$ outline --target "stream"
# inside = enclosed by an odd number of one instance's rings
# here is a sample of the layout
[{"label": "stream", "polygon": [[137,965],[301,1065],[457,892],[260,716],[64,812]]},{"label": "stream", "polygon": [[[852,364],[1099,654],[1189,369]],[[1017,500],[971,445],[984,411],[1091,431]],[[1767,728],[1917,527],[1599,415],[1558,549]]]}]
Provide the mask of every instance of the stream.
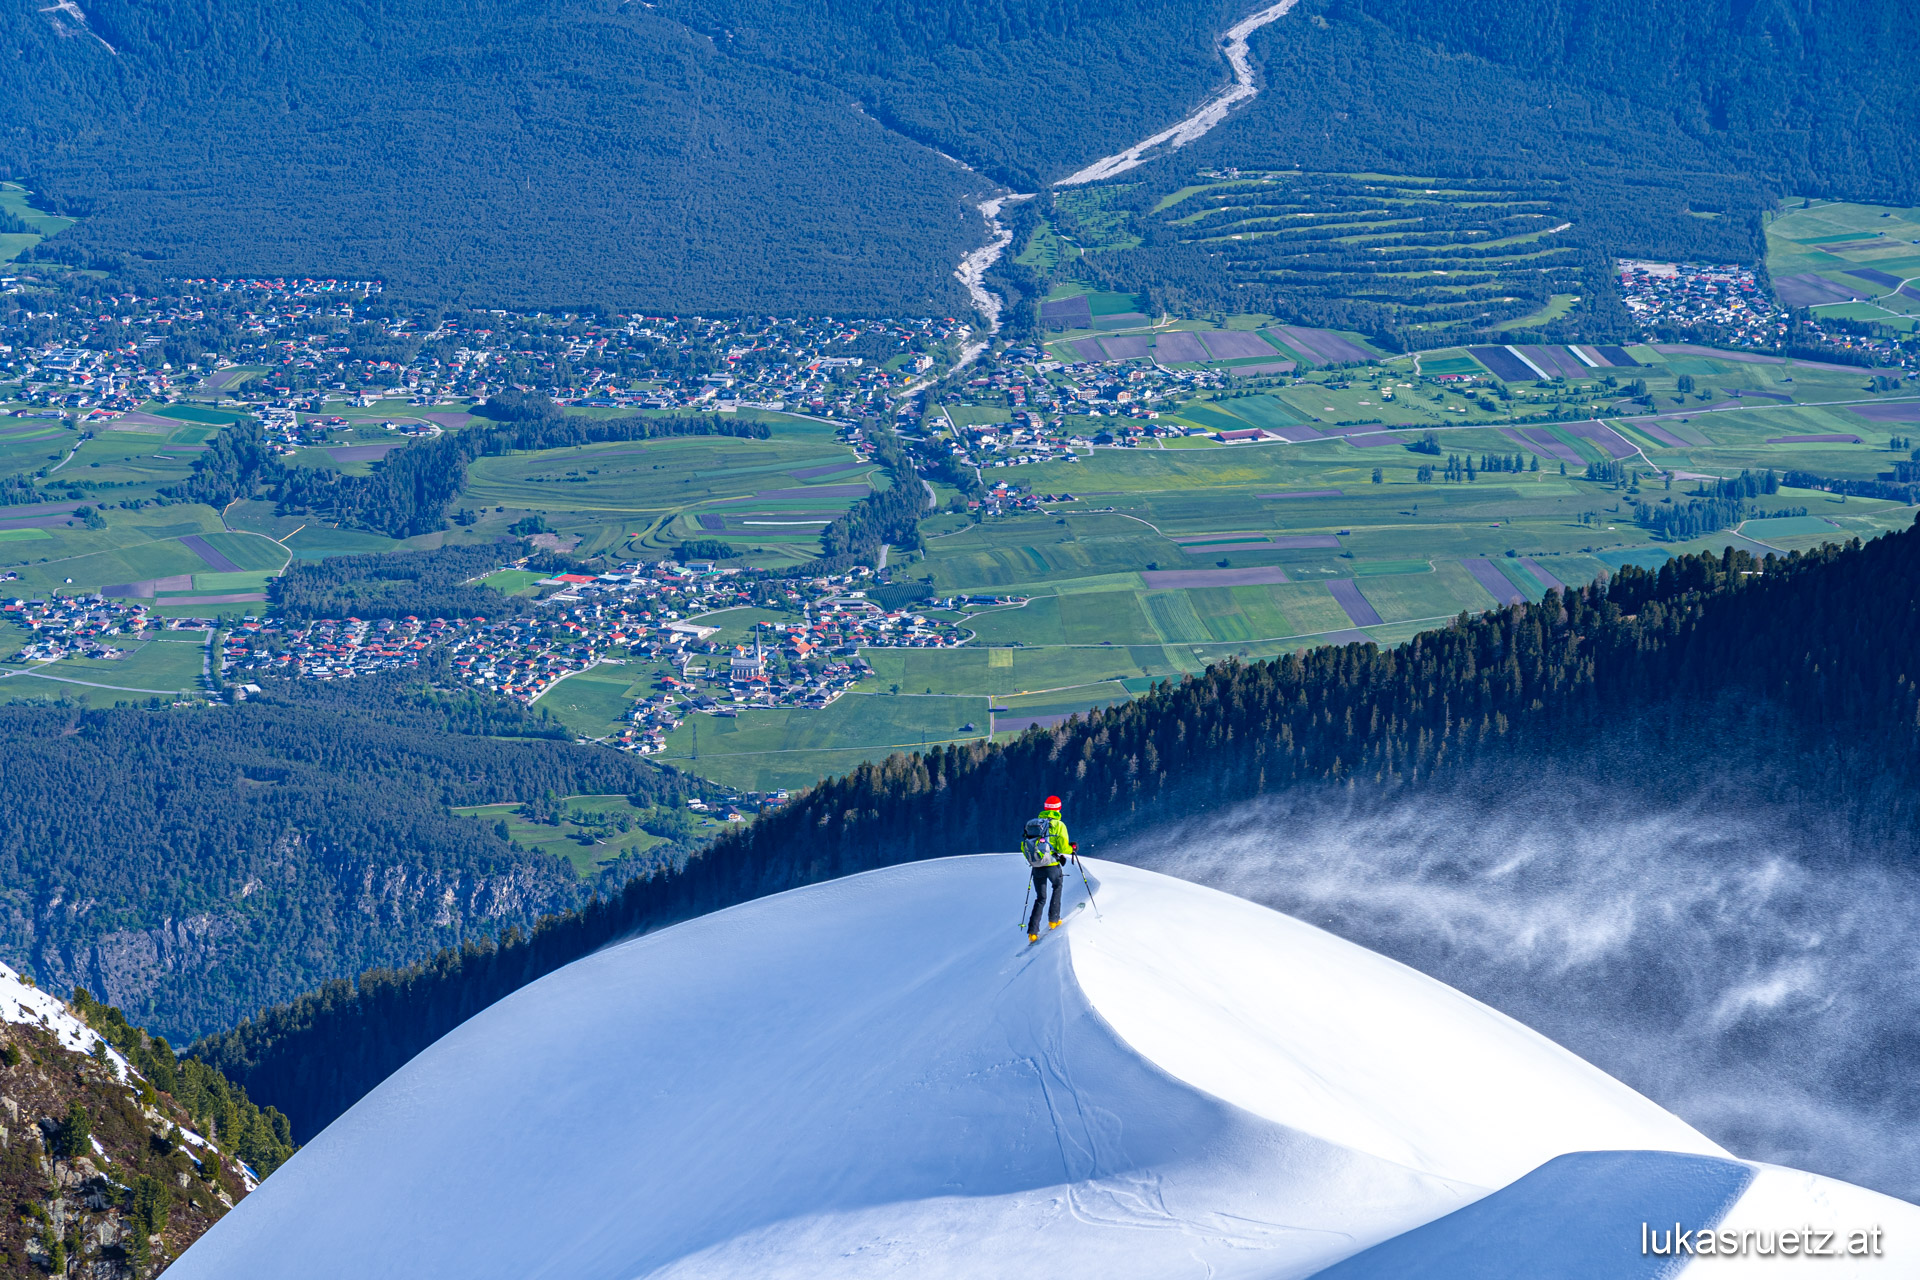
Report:
[{"label": "stream", "polygon": [[[1105,180],[1141,165],[1167,151],[1178,150],[1205,135],[1227,118],[1231,110],[1257,96],[1247,40],[1251,33],[1285,15],[1297,0],[1281,0],[1241,20],[1224,34],[1222,50],[1233,72],[1233,81],[1180,122],[1121,151],[1098,160],[1053,184],[1059,188]],[[1033,193],[1012,193],[993,196],[976,206],[992,232],[989,243],[968,253],[955,272],[975,306],[988,322],[984,337],[964,348],[954,371],[977,358],[1000,327],[1001,299],[985,287],[984,277],[1012,241],[1012,232],[999,221],[999,214],[1008,204],[1033,198]]]}]

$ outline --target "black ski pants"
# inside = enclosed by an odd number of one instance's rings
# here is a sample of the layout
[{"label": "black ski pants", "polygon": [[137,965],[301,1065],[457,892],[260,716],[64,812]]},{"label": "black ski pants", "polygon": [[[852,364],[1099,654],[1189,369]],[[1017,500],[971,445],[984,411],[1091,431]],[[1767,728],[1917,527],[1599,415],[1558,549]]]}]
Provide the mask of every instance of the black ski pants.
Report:
[{"label": "black ski pants", "polygon": [[1061,920],[1061,901],[1063,889],[1063,866],[1057,863],[1050,866],[1031,868],[1035,898],[1028,924],[1028,934],[1038,934],[1040,927],[1043,903],[1048,901],[1048,888],[1052,888],[1048,914],[1049,920],[1055,922]]}]

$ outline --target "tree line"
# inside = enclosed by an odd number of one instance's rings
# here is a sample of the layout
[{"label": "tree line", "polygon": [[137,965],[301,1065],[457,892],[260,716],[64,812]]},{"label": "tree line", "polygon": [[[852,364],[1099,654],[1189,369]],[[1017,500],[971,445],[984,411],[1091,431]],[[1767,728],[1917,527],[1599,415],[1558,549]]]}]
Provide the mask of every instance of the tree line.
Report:
[{"label": "tree line", "polygon": [[1797,469],[1790,469],[1784,473],[1782,482],[1790,487],[1816,489],[1846,496],[1873,498],[1905,504],[1920,504],[1920,482],[1852,479],[1828,477]]},{"label": "tree line", "polygon": [[284,511],[306,512],[401,539],[444,529],[455,501],[465,486],[469,464],[480,457],[599,443],[710,435],[765,439],[771,433],[766,424],[696,415],[599,419],[565,415],[540,396],[529,413],[527,398],[511,402],[511,418],[497,425],[471,427],[413,443],[392,452],[366,476],[349,475],[329,468],[285,465],[257,424],[244,422],[221,432],[198,458],[188,479],[161,492],[170,499],[222,507],[239,498],[267,498]]},{"label": "tree line", "polygon": [[873,448],[872,458],[881,464],[889,480],[889,486],[857,502],[821,532],[821,558],[814,567],[818,571],[836,570],[856,562],[875,563],[883,546],[891,545],[914,551],[921,546],[919,523],[931,504],[931,497],[891,428],[879,423],[867,429]]},{"label": "tree line", "polygon": [[498,998],[612,940],[788,888],[904,861],[1006,847],[1040,794],[1061,794],[1084,843],[1104,840],[1276,790],[1305,785],[1413,787],[1470,761],[1524,760],[1580,747],[1645,713],[1667,715],[1676,726],[1676,760],[1694,755],[1706,711],[1725,700],[1744,713],[1761,704],[1778,733],[1805,745],[1807,793],[1884,833],[1912,832],[1920,809],[1920,656],[1908,641],[1920,619],[1920,526],[1872,541],[1758,561],[1744,551],[1677,557],[1653,572],[1627,566],[1609,580],[1455,622],[1390,651],[1357,644],[1299,652],[1261,663],[1226,662],[1137,699],[1004,744],[977,742],[892,757],[819,784],[745,830],[723,836],[677,873],[636,880],[617,893],[493,939],[475,938],[422,964],[333,983],[196,1045],[196,1052],[289,1113],[297,1133],[314,1132],[425,1046]]},{"label": "tree line", "polygon": [[276,611],[292,623],[321,618],[399,619],[407,616],[464,618],[521,616],[531,611],[526,599],[508,596],[473,580],[528,552],[526,543],[506,539],[490,544],[458,544],[431,550],[336,556],[314,561],[295,561],[269,585],[269,597]]}]

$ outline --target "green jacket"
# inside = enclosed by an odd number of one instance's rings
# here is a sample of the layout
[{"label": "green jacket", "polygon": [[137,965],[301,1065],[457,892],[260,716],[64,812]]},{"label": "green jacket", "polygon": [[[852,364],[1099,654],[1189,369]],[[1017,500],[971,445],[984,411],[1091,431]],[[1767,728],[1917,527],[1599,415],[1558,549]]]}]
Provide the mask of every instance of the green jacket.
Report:
[{"label": "green jacket", "polygon": [[1052,851],[1057,861],[1065,863],[1072,854],[1072,843],[1063,820],[1057,811],[1043,810],[1039,816],[1049,820],[1049,840]]}]

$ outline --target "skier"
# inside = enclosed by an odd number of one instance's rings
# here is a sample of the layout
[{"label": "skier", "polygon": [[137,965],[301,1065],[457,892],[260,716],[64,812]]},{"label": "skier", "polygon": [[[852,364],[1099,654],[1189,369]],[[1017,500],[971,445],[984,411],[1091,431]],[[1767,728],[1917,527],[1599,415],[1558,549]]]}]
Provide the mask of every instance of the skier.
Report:
[{"label": "skier", "polygon": [[1057,928],[1061,921],[1061,904],[1064,864],[1074,857],[1076,848],[1061,817],[1062,802],[1058,796],[1048,796],[1040,814],[1027,822],[1020,848],[1031,869],[1035,898],[1028,922],[1029,943],[1038,942],[1043,900],[1048,906],[1049,928]]}]

